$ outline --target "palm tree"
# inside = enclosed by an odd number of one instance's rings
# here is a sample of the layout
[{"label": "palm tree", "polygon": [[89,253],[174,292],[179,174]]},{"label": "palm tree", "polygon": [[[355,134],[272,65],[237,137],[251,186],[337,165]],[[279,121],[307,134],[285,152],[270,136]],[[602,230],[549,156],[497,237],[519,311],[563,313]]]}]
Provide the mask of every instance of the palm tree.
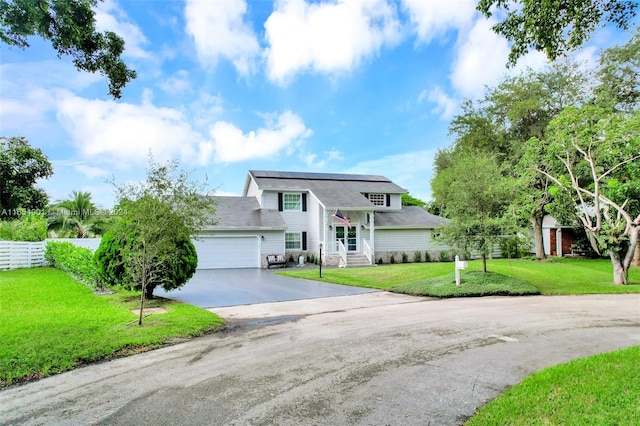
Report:
[{"label": "palm tree", "polygon": [[76,238],[87,238],[104,233],[110,221],[107,217],[100,215],[97,206],[93,203],[91,193],[73,190],[67,200],[61,200],[50,206],[49,225],[49,230],[54,232],[59,236],[72,236]]}]

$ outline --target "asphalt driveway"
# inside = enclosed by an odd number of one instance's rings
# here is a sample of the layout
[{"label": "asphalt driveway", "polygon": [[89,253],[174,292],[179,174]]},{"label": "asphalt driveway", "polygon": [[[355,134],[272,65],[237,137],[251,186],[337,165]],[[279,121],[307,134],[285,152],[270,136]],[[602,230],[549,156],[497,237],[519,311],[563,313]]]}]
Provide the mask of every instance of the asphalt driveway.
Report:
[{"label": "asphalt driveway", "polygon": [[[640,344],[640,297],[632,294],[606,295],[467,298],[432,300],[382,292],[372,294],[281,303],[285,305],[298,305],[294,312],[309,312],[308,305],[317,313],[257,327],[252,319],[225,333],[212,334],[158,350],[95,364],[28,383],[0,390],[0,424],[7,425],[231,425],[327,426],[420,425],[460,426],[478,408],[536,370],[571,360]],[[338,299],[364,299],[347,309]],[[235,307],[236,311],[257,309],[258,305]],[[325,302],[324,312],[314,308]]]},{"label": "asphalt driveway", "polygon": [[344,296],[374,292],[378,290],[325,283],[317,281],[299,279],[277,275],[272,270],[256,269],[223,269],[197,270],[194,276],[180,289],[166,292],[160,288],[156,288],[154,295],[172,299],[204,308],[232,306],[331,297]]}]

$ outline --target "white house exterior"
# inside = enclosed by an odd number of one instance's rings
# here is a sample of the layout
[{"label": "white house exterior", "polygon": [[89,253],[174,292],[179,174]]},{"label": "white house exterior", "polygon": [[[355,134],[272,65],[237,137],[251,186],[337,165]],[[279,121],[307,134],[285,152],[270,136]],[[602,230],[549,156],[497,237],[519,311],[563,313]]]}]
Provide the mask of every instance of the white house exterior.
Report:
[{"label": "white house exterior", "polygon": [[[283,253],[287,259],[319,255],[322,246],[323,264],[338,266],[369,265],[381,261],[388,263],[392,255],[399,264],[404,253],[412,262],[417,251],[424,260],[425,252],[437,257],[439,250],[448,249],[432,242],[432,231],[448,221],[417,207],[402,207],[401,196],[407,191],[383,176],[251,170],[248,173],[242,197],[217,197],[216,223],[206,228],[196,243],[201,268],[266,267],[266,255]],[[334,217],[335,212],[341,213],[351,227]]]}]

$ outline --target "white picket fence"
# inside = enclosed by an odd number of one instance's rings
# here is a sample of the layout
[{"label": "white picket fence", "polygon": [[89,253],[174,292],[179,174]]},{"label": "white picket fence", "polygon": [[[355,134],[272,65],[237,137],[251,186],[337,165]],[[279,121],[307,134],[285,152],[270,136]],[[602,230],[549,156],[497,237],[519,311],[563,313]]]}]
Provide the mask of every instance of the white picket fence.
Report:
[{"label": "white picket fence", "polygon": [[56,238],[38,242],[0,241],[0,270],[37,267],[46,266],[47,264],[44,255],[46,249],[46,245],[49,241],[58,242],[69,242],[75,245],[88,248],[94,251],[99,247],[101,239],[97,238],[88,239]]},{"label": "white picket fence", "polygon": [[44,255],[46,241],[34,242],[4,241],[0,241],[0,270],[10,269],[27,268],[45,266],[46,262]]}]

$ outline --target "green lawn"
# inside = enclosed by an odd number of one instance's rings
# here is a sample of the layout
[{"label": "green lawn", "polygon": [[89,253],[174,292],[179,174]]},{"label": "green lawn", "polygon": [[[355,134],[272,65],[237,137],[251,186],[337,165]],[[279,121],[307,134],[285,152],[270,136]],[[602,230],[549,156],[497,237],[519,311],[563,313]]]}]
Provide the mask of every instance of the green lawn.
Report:
[{"label": "green lawn", "polygon": [[[632,268],[630,272],[630,286],[613,285],[612,265],[608,259],[553,259],[542,261],[514,259],[488,259],[487,270],[526,281],[546,295],[562,294],[640,293],[640,268]],[[414,263],[387,265],[364,268],[323,268],[321,280],[317,269],[285,270],[279,273],[284,275],[341,284],[380,289],[393,291],[395,287],[422,282],[426,283],[430,279],[449,274],[454,271],[454,263]],[[468,261],[469,269],[461,271],[462,280],[472,271],[479,271],[483,268],[480,260]]]},{"label": "green lawn", "polygon": [[526,378],[519,384],[510,389],[482,408],[465,424],[469,426],[482,425],[632,425],[637,425],[640,418],[640,345],[628,349],[581,359],[542,370]]},{"label": "green lawn", "polygon": [[493,295],[508,295],[515,296],[540,294],[538,289],[525,280],[492,272],[470,271],[461,276],[461,284],[456,286],[455,273],[443,275],[425,280],[420,280],[397,285],[389,288],[390,291],[400,293],[422,296],[444,297],[473,297]]},{"label": "green lawn", "polygon": [[150,315],[144,319],[142,327],[137,325],[137,315],[129,311],[138,305],[138,297],[135,293],[121,292],[110,295],[96,295],[88,288],[72,279],[64,272],[51,268],[36,268],[0,272],[0,387],[16,381],[41,377],[71,369],[79,365],[108,357],[148,350],[163,345],[172,338],[198,335],[223,327],[223,320],[213,313],[196,307],[162,299],[152,301],[153,305],[167,308],[167,313]]}]

